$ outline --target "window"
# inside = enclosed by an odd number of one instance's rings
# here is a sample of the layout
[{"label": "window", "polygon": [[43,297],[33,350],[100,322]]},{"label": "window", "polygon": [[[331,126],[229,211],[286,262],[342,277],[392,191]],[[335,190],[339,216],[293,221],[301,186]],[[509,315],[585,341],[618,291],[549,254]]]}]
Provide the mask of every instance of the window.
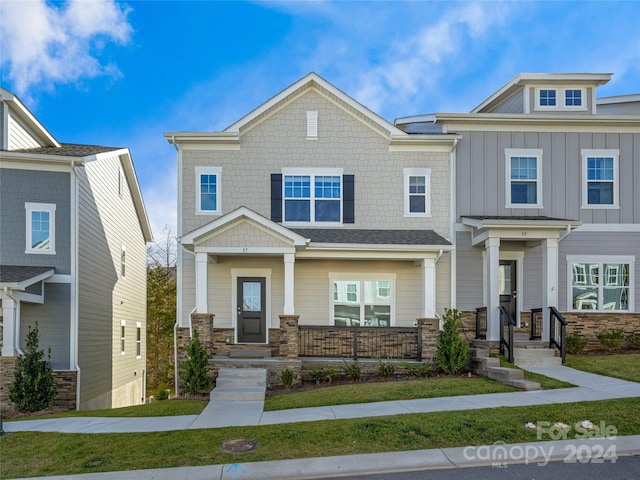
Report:
[{"label": "window", "polygon": [[375,280],[375,277],[358,279],[345,277],[343,278],[332,278],[333,303],[332,308],[333,324],[339,326],[363,326],[386,327],[391,326],[393,313],[393,289],[394,279]]},{"label": "window", "polygon": [[26,248],[25,253],[30,254],[55,254],[55,218],[56,204],[32,203],[25,203],[26,215]]},{"label": "window", "polygon": [[569,302],[571,310],[599,310],[629,311],[632,307],[633,277],[634,261],[633,257],[596,257],[588,258],[573,256],[566,256],[569,268],[569,292],[570,297]]},{"label": "window", "polygon": [[123,245],[121,249],[120,264],[120,274],[122,278],[125,278],[126,270],[126,247]]},{"label": "window", "polygon": [[283,178],[284,221],[294,223],[340,223],[342,219],[342,172],[338,169],[320,169],[313,171],[302,169],[283,169]]},{"label": "window", "polygon": [[538,149],[506,149],[506,208],[542,208],[542,193],[541,166],[542,150]]},{"label": "window", "polygon": [[618,208],[618,164],[619,150],[596,150],[584,149],[582,153],[583,193],[583,208]]},{"label": "window", "polygon": [[582,88],[554,88],[544,87],[542,88],[536,88],[536,110],[553,110],[557,111],[566,110],[588,110],[584,100],[586,97],[586,89]]},{"label": "window", "polygon": [[125,349],[126,329],[126,324],[125,320],[121,320],[120,331],[120,351],[121,355],[125,355]]},{"label": "window", "polygon": [[136,357],[137,359],[141,358],[141,350],[142,326],[141,322],[136,322]]},{"label": "window", "polygon": [[409,168],[403,169],[404,177],[404,192],[405,190],[404,210],[405,216],[431,216],[430,205],[430,177],[431,169]]},{"label": "window", "polygon": [[219,214],[221,211],[221,176],[222,170],[218,167],[195,167],[196,177],[196,214]]}]

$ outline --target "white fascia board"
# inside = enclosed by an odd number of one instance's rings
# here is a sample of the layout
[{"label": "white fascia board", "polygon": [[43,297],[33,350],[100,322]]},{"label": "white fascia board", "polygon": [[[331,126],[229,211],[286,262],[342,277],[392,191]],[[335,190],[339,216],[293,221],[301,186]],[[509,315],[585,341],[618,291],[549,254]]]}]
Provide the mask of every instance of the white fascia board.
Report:
[{"label": "white fascia board", "polygon": [[21,101],[18,97],[4,88],[0,87],[0,100],[6,103],[10,110],[11,110],[26,124],[37,134],[46,146],[60,147],[61,146],[55,138],[37,119]]},{"label": "white fascia board", "polygon": [[34,284],[45,280],[50,277],[54,275],[55,270],[53,268],[40,274],[20,282],[2,282],[0,285],[1,289],[6,287],[12,290],[24,291],[28,287]]},{"label": "white fascia board", "polygon": [[483,228],[526,228],[537,229],[554,228],[565,229],[569,226],[576,228],[581,225],[580,221],[565,220],[557,219],[559,220],[551,219],[547,220],[533,219],[529,220],[525,219],[493,219],[489,218],[485,219],[476,219],[463,217],[461,222],[465,225],[471,226],[478,229]]},{"label": "white fascia board", "polygon": [[320,250],[307,249],[296,253],[296,259],[329,259],[358,260],[388,260],[411,261],[421,260],[429,258],[434,260],[438,257],[440,250],[436,251],[408,251],[390,250],[386,251],[382,250]]},{"label": "white fascia board", "polygon": [[640,102],[640,94],[627,94],[629,95],[624,95],[604,97],[598,98],[596,100],[597,105],[604,105],[625,103],[629,103]]},{"label": "white fascia board", "polygon": [[364,115],[390,133],[390,135],[400,135],[405,133],[392,124],[352,98],[315,73],[311,72],[288,87],[225,129],[224,132],[239,132],[242,127],[269,110],[286,98],[293,94],[298,90],[302,91],[315,86],[325,90]]},{"label": "white fascia board", "polygon": [[219,247],[204,247],[194,246],[194,253],[205,253],[215,255],[251,256],[252,255],[274,255],[295,254],[296,250],[295,247]]},{"label": "white fascia board", "polygon": [[413,123],[425,122],[435,122],[435,113],[429,114],[422,114],[396,118],[394,121],[394,125],[401,125]]},{"label": "white fascia board", "polygon": [[400,135],[393,135],[390,139],[389,152],[404,151],[440,152],[450,153],[455,147],[457,143],[462,137],[461,135],[450,134],[444,135],[428,135],[406,134]]},{"label": "white fascia board", "polygon": [[387,244],[364,244],[310,243],[305,250],[306,252],[319,251],[343,251],[347,252],[360,251],[380,251],[411,252],[419,252],[422,254],[429,252],[449,251],[454,249],[454,245],[409,245]]},{"label": "white fascia board", "polygon": [[[52,165],[63,165],[67,166],[80,164],[83,163],[83,157],[42,154],[28,153],[12,151],[2,151],[0,154],[0,159],[2,159],[2,166],[5,167],[10,162],[15,162],[16,165],[24,165],[31,164]],[[15,168],[23,168],[19,166]]]},{"label": "white fascia board", "polygon": [[176,145],[187,146],[191,149],[197,149],[198,146],[203,146],[209,149],[239,149],[239,136],[238,132],[228,132],[164,132],[163,135],[170,144]]},{"label": "white fascia board", "polygon": [[307,242],[305,238],[288,229],[245,207],[241,207],[207,224],[180,237],[179,242],[184,246],[194,244],[195,240],[224,226],[242,217],[248,218],[264,228],[292,241],[294,246],[304,246]]}]

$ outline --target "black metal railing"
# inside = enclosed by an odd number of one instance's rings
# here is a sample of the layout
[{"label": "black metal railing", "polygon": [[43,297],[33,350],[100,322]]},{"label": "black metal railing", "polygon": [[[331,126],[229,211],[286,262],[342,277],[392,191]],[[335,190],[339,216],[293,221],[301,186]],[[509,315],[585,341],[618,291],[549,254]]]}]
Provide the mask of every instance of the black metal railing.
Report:
[{"label": "black metal railing", "polygon": [[371,327],[349,326],[315,326],[299,325],[300,341],[299,356],[335,357],[368,358],[374,357],[406,359],[419,359],[419,336],[417,327]]},{"label": "black metal railing", "polygon": [[565,364],[566,358],[566,330],[567,322],[558,310],[554,306],[549,307],[550,315],[550,331],[549,348],[557,348],[560,352],[562,360],[562,364]]},{"label": "black metal railing", "polygon": [[509,363],[513,363],[514,359],[514,334],[513,329],[516,324],[515,321],[504,307],[500,305],[500,354],[508,358]]},{"label": "black metal railing", "polygon": [[475,339],[486,339],[487,329],[487,307],[476,308],[476,334]]},{"label": "black metal railing", "polygon": [[542,332],[542,326],[543,314],[542,316],[543,308],[532,308],[531,311],[530,332],[529,336],[530,340],[540,340]]}]

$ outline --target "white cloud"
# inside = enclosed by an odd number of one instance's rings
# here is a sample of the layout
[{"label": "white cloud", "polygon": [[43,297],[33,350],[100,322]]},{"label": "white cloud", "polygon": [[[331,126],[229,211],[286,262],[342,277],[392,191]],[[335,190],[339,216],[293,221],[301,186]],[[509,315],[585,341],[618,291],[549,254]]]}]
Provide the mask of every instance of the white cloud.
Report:
[{"label": "white cloud", "polygon": [[0,1],[0,46],[2,50],[2,67],[8,72],[7,77],[13,84],[17,94],[24,94],[35,85],[48,87],[55,83],[66,83],[102,75],[120,75],[118,68],[111,64],[102,65],[95,52],[103,45],[96,42],[111,41],[125,45],[131,37],[132,29],[127,20],[129,8],[110,0],[71,0],[61,7],[46,4],[44,0],[30,1]]}]

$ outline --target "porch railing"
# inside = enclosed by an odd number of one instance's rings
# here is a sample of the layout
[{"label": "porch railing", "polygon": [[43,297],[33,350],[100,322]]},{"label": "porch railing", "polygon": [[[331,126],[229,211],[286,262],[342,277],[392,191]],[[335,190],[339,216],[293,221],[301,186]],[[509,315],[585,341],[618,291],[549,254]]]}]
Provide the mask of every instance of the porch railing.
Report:
[{"label": "porch railing", "polygon": [[300,356],[338,357],[367,358],[375,357],[403,359],[419,359],[418,327],[371,327],[349,326],[314,326],[300,325],[299,329],[300,335]]},{"label": "porch railing", "polygon": [[542,324],[543,314],[542,316],[543,308],[532,308],[531,311],[530,336],[530,340],[540,340],[542,332]]},{"label": "porch railing", "polygon": [[558,310],[554,306],[549,307],[550,313],[550,339],[549,348],[557,348],[560,352],[562,360],[562,364],[565,364],[566,358],[566,330],[567,322]]},{"label": "porch railing", "polygon": [[510,315],[504,307],[500,305],[500,333],[501,337],[500,342],[500,354],[507,357],[509,363],[513,363],[514,357],[514,334],[513,329],[516,324],[515,320]]},{"label": "porch railing", "polygon": [[475,339],[486,339],[487,329],[487,307],[476,308],[476,334]]}]

